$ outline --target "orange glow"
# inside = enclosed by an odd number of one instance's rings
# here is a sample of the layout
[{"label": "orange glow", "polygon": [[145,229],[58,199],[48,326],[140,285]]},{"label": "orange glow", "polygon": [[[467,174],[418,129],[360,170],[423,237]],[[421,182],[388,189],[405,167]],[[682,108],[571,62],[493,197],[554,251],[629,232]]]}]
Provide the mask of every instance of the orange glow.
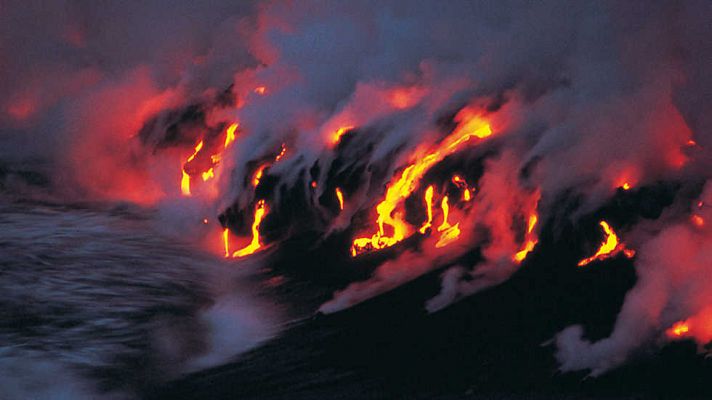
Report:
[{"label": "orange glow", "polygon": [[344,198],[341,190],[337,187],[335,190],[335,191],[339,204],[340,211],[344,209]]},{"label": "orange glow", "polygon": [[397,88],[390,91],[388,96],[388,100],[391,105],[395,108],[400,109],[404,109],[409,108],[415,105],[419,102],[422,97],[424,93],[421,89],[417,88],[409,88]]},{"label": "orange glow", "polygon": [[626,182],[620,187],[624,190],[629,190],[631,187],[629,183]]},{"label": "orange glow", "polygon": [[618,237],[606,221],[600,221],[600,225],[603,229],[606,236],[596,253],[592,256],[581,260],[578,264],[578,266],[584,266],[593,261],[600,260],[604,260],[613,257],[622,252],[626,257],[631,258],[635,255],[635,251],[631,249],[627,249],[623,243],[619,243]]},{"label": "orange glow", "polygon": [[433,215],[432,207],[433,191],[433,187],[431,184],[426,190],[424,197],[426,205],[427,221],[423,224],[419,230],[420,234],[425,234],[428,228],[432,225]]},{"label": "orange glow", "polygon": [[[362,237],[354,239],[351,251],[352,256],[366,251],[387,248],[401,241],[412,233],[411,227],[406,223],[402,212],[396,212],[396,208],[417,188],[419,181],[429,169],[447,156],[459,150],[462,145],[474,137],[482,139],[491,135],[492,133],[489,123],[478,115],[472,112],[464,116],[458,113],[458,125],[453,133],[446,138],[427,154],[421,150],[416,152],[412,157],[416,161],[405,168],[397,179],[391,182],[387,188],[385,198],[376,206],[378,231],[370,237]],[[388,226],[389,232],[385,231]]]},{"label": "orange glow", "polygon": [[267,90],[265,86],[259,86],[254,89],[254,91],[255,93],[261,95],[265,95]]},{"label": "orange glow", "polygon": [[225,252],[224,257],[227,258],[230,256],[229,247],[229,229],[225,228],[222,235],[223,243]]},{"label": "orange glow", "polygon": [[346,133],[355,128],[352,126],[345,126],[339,128],[333,133],[332,138],[332,143],[337,145],[340,141],[342,136]]},{"label": "orange glow", "polygon": [[449,213],[448,196],[444,196],[441,202],[441,206],[442,210],[443,220],[440,226],[437,228],[438,232],[442,232],[440,237],[438,241],[435,246],[436,248],[440,248],[445,246],[454,241],[458,238],[460,234],[459,223],[452,225],[448,222]]},{"label": "orange glow", "polygon": [[701,228],[702,227],[705,225],[705,221],[704,218],[699,215],[695,214],[696,215],[692,215],[691,220],[692,223],[696,226]]},{"label": "orange glow", "polygon": [[236,137],[235,132],[239,125],[238,123],[232,123],[226,130],[226,136],[224,144],[224,148],[226,148],[234,141]]},{"label": "orange glow", "polygon": [[694,146],[698,145],[697,144],[694,140],[690,139],[691,140],[688,140],[686,144],[691,147]]},{"label": "orange glow", "polygon": [[688,333],[690,329],[689,324],[685,321],[678,321],[671,326],[666,332],[667,336],[671,338],[679,338],[684,336]]},{"label": "orange glow", "polygon": [[252,239],[249,245],[239,250],[235,251],[232,255],[234,257],[243,257],[254,253],[262,247],[260,241],[259,230],[259,226],[261,222],[268,210],[265,204],[264,200],[259,200],[255,209],[254,218],[251,230],[252,232]]}]

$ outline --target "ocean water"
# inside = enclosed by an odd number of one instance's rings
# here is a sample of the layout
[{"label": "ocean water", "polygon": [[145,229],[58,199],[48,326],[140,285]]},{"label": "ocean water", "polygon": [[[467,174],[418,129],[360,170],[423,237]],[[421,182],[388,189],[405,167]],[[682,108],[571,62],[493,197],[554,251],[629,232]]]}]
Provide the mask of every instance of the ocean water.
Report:
[{"label": "ocean water", "polygon": [[141,397],[158,384],[196,370],[225,362],[276,334],[279,329],[279,312],[255,290],[254,267],[235,265],[161,233],[153,212],[120,205],[76,206],[0,200],[0,399],[120,399]]}]

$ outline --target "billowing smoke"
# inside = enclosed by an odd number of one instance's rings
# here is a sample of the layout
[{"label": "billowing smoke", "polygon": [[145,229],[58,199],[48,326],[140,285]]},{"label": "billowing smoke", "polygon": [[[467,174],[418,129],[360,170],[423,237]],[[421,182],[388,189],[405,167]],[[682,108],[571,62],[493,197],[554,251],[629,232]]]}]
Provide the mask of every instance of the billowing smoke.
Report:
[{"label": "billowing smoke", "polygon": [[[3,142],[27,144],[14,158],[40,158],[51,162],[53,183],[66,195],[158,205],[170,221],[188,209],[189,220],[219,217],[220,227],[213,230],[215,248],[227,257],[241,257],[304,232],[319,232],[320,240],[346,232],[356,241],[342,251],[356,258],[392,251],[368,279],[345,286],[320,308],[325,313],[338,311],[433,271],[442,273],[442,291],[424,306],[433,312],[508,278],[527,262],[543,229],[558,230],[553,216],[563,198],[577,200],[567,219],[574,221],[599,209],[621,193],[671,181],[689,193],[710,177],[712,79],[707,74],[712,53],[712,8],[706,1],[637,3],[603,2],[415,2],[394,0],[347,2],[265,2],[153,3],[142,5],[70,1],[35,8],[14,3],[1,9],[0,70],[3,76],[0,118]],[[557,336],[558,357],[564,370],[589,369],[597,373],[620,364],[642,345],[685,335],[705,344],[712,337],[704,270],[709,263],[708,204],[712,202],[709,187],[699,200],[680,198],[658,218],[635,219],[611,228],[634,249],[638,283],[628,295],[611,337],[591,344],[583,338],[583,328],[572,326]],[[677,321],[688,325],[680,335],[664,334]]]}]

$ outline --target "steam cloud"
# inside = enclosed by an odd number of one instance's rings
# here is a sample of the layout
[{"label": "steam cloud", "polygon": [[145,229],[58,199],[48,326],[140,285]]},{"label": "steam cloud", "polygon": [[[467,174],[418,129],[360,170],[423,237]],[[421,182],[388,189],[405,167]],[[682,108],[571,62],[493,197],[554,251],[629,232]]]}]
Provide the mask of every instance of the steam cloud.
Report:
[{"label": "steam cloud", "polygon": [[[564,193],[582,198],[573,220],[604,205],[624,182],[636,187],[669,180],[693,187],[711,178],[712,80],[708,72],[712,55],[712,7],[704,1],[635,3],[605,2],[419,2],[395,1],[343,2],[154,2],[127,6],[109,2],[65,1],[35,7],[13,1],[0,11],[0,71],[5,78],[0,84],[0,136],[5,148],[23,148],[22,154],[2,152],[3,159],[39,158],[56,166],[53,181],[57,188],[74,188],[67,195],[162,205],[169,210],[177,205],[219,213],[229,207],[250,212],[257,194],[249,187],[257,164],[273,159],[283,143],[287,149],[284,159],[270,166],[268,173],[279,182],[272,201],[277,204],[293,188],[306,197],[316,225],[326,235],[346,229],[372,210],[388,184],[411,162],[445,137],[461,109],[476,110],[492,125],[493,136],[457,152],[463,165],[483,164],[472,204],[452,208],[451,218],[458,223],[463,236],[446,248],[435,248],[435,235],[379,266],[370,280],[351,284],[320,308],[333,313],[444,266],[442,291],[425,306],[432,312],[507,278],[519,267],[511,257],[522,248],[522,229],[511,222],[538,215],[532,234],[538,233]],[[636,265],[639,281],[628,295],[611,337],[592,344],[582,339],[582,327],[570,327],[556,337],[562,370],[586,369],[598,373],[620,364],[641,345],[659,339],[674,322],[689,319],[690,335],[703,344],[712,338],[707,270],[711,262],[711,184],[692,207],[673,206],[660,219],[629,228],[630,236],[638,238]],[[180,167],[199,138],[236,120],[240,125],[237,141],[223,152],[214,188],[185,200],[179,196]],[[334,213],[319,203],[335,175],[352,182],[343,213]],[[479,246],[483,261],[466,266],[460,257]],[[348,139],[336,146],[330,140],[337,129],[353,127]],[[189,121],[175,114],[196,105],[200,116]],[[692,213],[709,222],[701,227],[689,222]],[[421,182],[413,195],[421,197],[427,182]],[[369,232],[371,222],[353,229]]]}]

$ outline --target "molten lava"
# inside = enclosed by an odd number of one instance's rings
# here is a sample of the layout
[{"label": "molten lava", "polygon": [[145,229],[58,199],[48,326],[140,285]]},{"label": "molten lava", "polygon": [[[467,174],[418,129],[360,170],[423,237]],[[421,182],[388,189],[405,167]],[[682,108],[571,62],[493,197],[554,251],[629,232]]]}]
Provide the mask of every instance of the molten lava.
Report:
[{"label": "molten lava", "polygon": [[263,175],[264,171],[269,165],[270,164],[263,164],[258,168],[253,177],[253,178],[252,182],[254,187],[258,186]]},{"label": "molten lava", "polygon": [[631,249],[627,249],[625,245],[619,241],[618,237],[606,221],[600,221],[600,225],[603,229],[606,236],[596,253],[592,256],[581,260],[578,264],[578,266],[584,266],[596,260],[603,260],[614,257],[620,253],[623,253],[626,257],[631,258],[635,255],[635,251]]},{"label": "molten lava", "polygon": [[206,181],[212,178],[214,178],[214,170],[212,167],[207,171],[202,173],[201,176],[203,181]]},{"label": "molten lava", "polygon": [[222,235],[224,248],[225,252],[224,256],[227,258],[230,256],[229,247],[229,229],[225,228]]},{"label": "molten lava", "polygon": [[459,223],[452,225],[448,222],[449,213],[448,196],[444,196],[442,200],[441,205],[443,220],[441,224],[437,229],[438,232],[441,232],[441,236],[435,246],[436,248],[440,248],[445,246],[454,241],[458,238],[460,234]]},{"label": "molten lava", "polygon": [[[252,232],[252,239],[249,245],[239,250],[235,251],[232,255],[234,257],[243,257],[254,253],[262,247],[260,242],[259,229],[260,224],[268,210],[264,200],[259,200],[256,206],[251,230]],[[226,242],[226,250],[227,248],[227,240]]]},{"label": "molten lava", "polygon": [[190,177],[183,169],[182,171],[181,188],[181,192],[183,196],[191,196],[190,185]]},{"label": "molten lava", "polygon": [[452,181],[458,188],[462,190],[463,194],[463,201],[469,202],[471,199],[473,189],[471,189],[465,180],[458,175],[454,175],[452,179]]},{"label": "molten lava", "polygon": [[426,205],[427,221],[423,224],[419,230],[420,234],[425,234],[428,228],[430,228],[432,224],[433,216],[432,206],[433,192],[434,189],[432,185],[427,188],[425,193],[424,198]]},{"label": "molten lava", "polygon": [[[196,145],[193,152],[182,165],[181,192],[183,196],[191,196],[191,175],[196,175],[199,173],[203,181],[207,181],[215,177],[215,166],[218,165],[222,157],[220,153],[212,154],[209,158],[210,162],[201,164],[201,170],[195,171],[195,166],[188,167],[205,148],[205,139],[201,139]],[[225,137],[223,149],[228,147],[235,139],[235,133],[240,124],[233,122],[225,131]]]},{"label": "molten lava", "polygon": [[275,158],[275,162],[279,161],[283,158],[286,153],[287,149],[285,144],[283,143],[282,142],[280,152]]},{"label": "molten lava", "polygon": [[226,148],[234,141],[236,137],[235,132],[239,125],[238,123],[233,123],[227,128],[226,132],[226,136],[224,144],[224,148]]},{"label": "molten lava", "polygon": [[344,209],[344,199],[343,194],[340,188],[337,187],[335,190],[336,195],[339,203],[339,209],[342,210]]},{"label": "molten lava", "polygon": [[346,126],[338,128],[333,134],[332,137],[332,143],[334,144],[338,144],[344,134],[350,131],[355,128],[352,126]]},{"label": "molten lava", "polygon": [[403,213],[395,210],[417,187],[420,180],[428,170],[447,156],[460,150],[460,146],[467,142],[473,137],[481,139],[489,137],[492,133],[489,123],[470,110],[463,114],[458,114],[458,125],[453,133],[446,138],[436,147],[429,152],[417,151],[413,157],[416,161],[405,168],[398,179],[387,187],[385,198],[377,205],[376,209],[378,216],[376,223],[379,229],[370,237],[362,237],[354,239],[350,254],[354,256],[367,251],[387,248],[401,241],[412,233],[410,225],[405,221]]},{"label": "molten lava", "polygon": [[200,140],[195,147],[193,153],[187,159],[183,167],[182,172],[181,187],[181,191],[184,196],[191,196],[190,183],[190,178],[189,174],[185,170],[185,166],[189,163],[194,160],[197,155],[203,147],[205,141]]},{"label": "molten lava", "polygon": [[534,229],[538,221],[538,217],[536,213],[534,213],[529,216],[528,221],[527,228],[524,245],[522,249],[516,253],[513,258],[515,262],[520,263],[525,259],[528,254],[532,251],[538,242],[538,238],[534,234]]},{"label": "molten lava", "polygon": [[674,339],[680,338],[684,336],[688,333],[690,329],[689,324],[685,321],[678,321],[671,326],[666,332],[668,337]]}]

